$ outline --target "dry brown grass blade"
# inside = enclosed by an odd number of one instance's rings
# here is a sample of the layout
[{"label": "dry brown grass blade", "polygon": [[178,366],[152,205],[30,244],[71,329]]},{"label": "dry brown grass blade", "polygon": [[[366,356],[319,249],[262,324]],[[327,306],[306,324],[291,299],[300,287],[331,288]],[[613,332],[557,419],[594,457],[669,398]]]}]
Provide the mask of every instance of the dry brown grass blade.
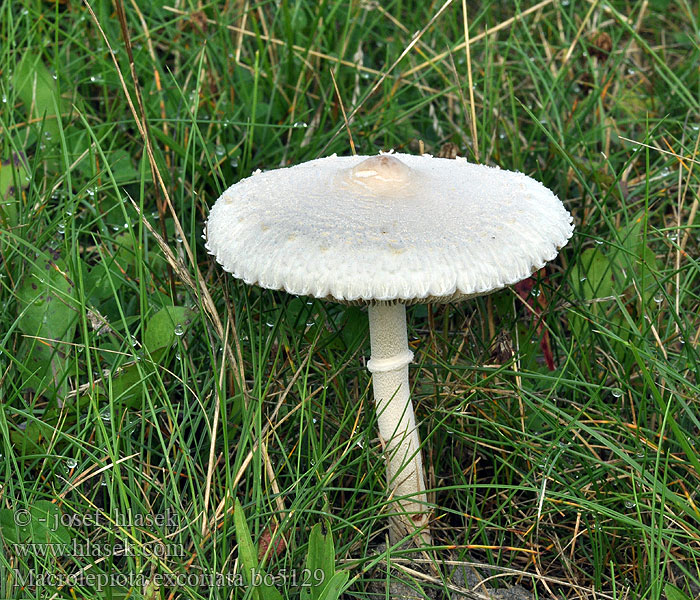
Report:
[{"label": "dry brown grass blade", "polygon": [[[312,355],[310,351],[297,369],[282,393],[262,430],[260,439],[266,440],[302,407],[303,403],[298,403],[287,412],[281,419],[276,420],[282,406],[295,386],[298,379],[305,370]],[[306,396],[305,401],[309,401],[324,390],[326,385],[328,385],[344,372],[347,366],[356,362],[356,355],[361,345],[338,369],[329,376],[324,385],[320,386]],[[231,485],[231,489],[235,489],[251,462],[260,441],[256,440],[249,451],[235,476]],[[232,492],[227,488],[227,496],[220,501],[210,524],[209,531],[213,531],[215,522],[223,518],[227,500]],[[320,330],[311,346],[313,348],[318,341],[320,334]],[[233,506],[229,506],[225,512],[229,513],[233,510]]]},{"label": "dry brown grass blade", "polygon": [[[115,0],[115,6],[122,36],[129,63],[130,74],[134,85],[134,94],[139,112],[138,117],[135,113],[133,118],[140,121],[140,129],[150,158],[153,154],[150,139],[148,122],[142,99],[139,81],[132,49],[131,41],[122,0]],[[160,218],[159,220],[162,237],[167,241],[167,231],[165,221],[165,204],[157,186],[154,190],[156,197],[156,204]],[[168,279],[170,284],[171,294],[175,297],[175,283],[173,271],[168,264]],[[156,179],[157,166],[154,161],[149,160],[149,164],[154,182]]]},{"label": "dry brown grass blade", "polygon": [[[289,44],[280,39],[268,36],[234,25],[225,25],[226,29],[239,34],[241,42],[243,37],[251,37],[280,46],[286,46],[298,53],[351,68],[356,71],[377,77],[385,77],[389,74],[363,65],[362,64],[294,44]],[[453,95],[437,88],[423,84],[417,81],[407,81],[398,77],[401,82],[412,86],[419,90],[432,94],[443,94],[449,98],[455,99]],[[164,9],[177,15],[185,17],[191,16],[190,12],[166,5]],[[240,48],[237,46],[237,66],[253,71],[250,67],[240,62]],[[220,23],[212,19],[201,17],[202,22],[220,27]],[[266,73],[260,73],[261,76],[266,76]]]},{"label": "dry brown grass blade", "polygon": [[514,23],[521,20],[525,17],[555,2],[555,0],[542,0],[542,1],[514,16],[472,38],[467,42],[463,42],[448,50],[441,53],[401,74],[403,78],[407,77],[426,68],[430,67],[434,63],[443,60],[451,53],[455,53],[465,48],[467,44],[471,45],[497,32],[509,27]]},{"label": "dry brown grass blade", "polygon": [[599,1],[595,0],[590,7],[587,13],[584,17],[565,55],[559,68],[563,69],[570,59],[582,35],[585,28],[598,5]]},{"label": "dry brown grass blade", "polygon": [[[537,575],[530,572],[509,567],[504,567],[487,563],[446,560],[442,560],[443,565],[469,567],[486,571],[500,571],[500,573],[483,579],[482,583],[498,578],[509,577],[516,577],[532,579],[553,584],[559,587],[578,591],[586,594],[585,598],[592,600],[619,600],[619,596],[612,593],[604,592],[588,588],[566,580],[546,575]],[[408,559],[397,557],[392,557],[392,565],[418,579],[431,582],[439,585],[443,583],[441,580],[411,568],[418,564],[422,565],[428,563],[426,559],[414,557]],[[448,589],[463,593],[464,589],[448,584]],[[355,563],[357,559],[349,559],[341,563],[350,566]],[[491,594],[477,597],[490,598]]]},{"label": "dry brown grass blade", "polygon": [[[158,69],[155,65],[157,64],[157,60],[151,35],[148,25],[136,0],[130,0],[133,8],[139,20],[146,41],[148,52],[154,65],[153,70],[154,83],[159,94],[163,93],[162,83]],[[169,134],[168,122],[166,118],[165,102],[162,94],[159,101],[163,132],[167,137]],[[167,167],[171,167],[170,155],[166,154],[165,158]]]},{"label": "dry brown grass blade", "polygon": [[[401,53],[389,67],[381,75],[374,83],[363,99],[351,111],[347,118],[348,121],[351,121],[363,105],[365,100],[373,96],[373,95],[386,79],[395,69],[401,62],[404,58],[421,39],[425,32],[429,30],[437,20],[452,3],[454,0],[446,0],[425,25],[413,36],[411,40]],[[342,130],[342,126],[336,130],[317,156],[323,156],[330,145],[336,138]]]},{"label": "dry brown grass blade", "polygon": [[333,83],[334,87],[338,100],[342,113],[345,125],[349,139],[352,155],[356,155],[356,150],[350,126],[340,92],[338,88],[336,80],[334,75],[332,69],[329,70]]},{"label": "dry brown grass blade", "polygon": [[462,0],[463,27],[465,38],[465,47],[468,81],[470,104],[470,126],[472,134],[472,147],[476,162],[479,162],[479,150],[477,126],[475,105],[474,90],[472,72],[472,65],[470,47],[471,47],[469,34],[468,17],[466,0]]},{"label": "dry brown grass blade", "polygon": [[[211,486],[215,461],[215,452],[218,424],[220,413],[220,403],[217,398],[214,415],[212,421],[210,437],[210,443],[208,459],[202,519],[202,528],[201,532],[203,537],[206,536],[208,525],[207,520],[208,508],[211,491]],[[220,366],[219,379],[219,390],[223,389],[225,370],[225,354]],[[230,331],[229,322],[227,322],[227,326],[225,332],[224,345],[227,345],[229,332]]]},{"label": "dry brown grass blade", "polygon": [[[178,275],[200,301],[205,310],[220,339],[224,340],[224,329],[216,307],[197,264],[186,236],[172,203],[168,190],[157,166],[149,134],[143,123],[135,106],[113,48],[89,2],[84,0],[85,4],[109,51],[130,110],[142,137],[154,178],[162,194],[178,235],[182,240],[182,244],[192,268],[196,275],[196,281],[192,278],[184,265],[177,259],[165,240],[162,236],[156,233],[154,229],[144,217],[136,204],[132,201],[143,222],[156,239],[168,262],[176,271]],[[237,382],[247,396],[245,380],[240,376],[239,363],[230,346],[226,344],[225,348]],[[234,336],[237,340],[236,326],[232,324]],[[135,68],[132,60],[131,67]]]}]

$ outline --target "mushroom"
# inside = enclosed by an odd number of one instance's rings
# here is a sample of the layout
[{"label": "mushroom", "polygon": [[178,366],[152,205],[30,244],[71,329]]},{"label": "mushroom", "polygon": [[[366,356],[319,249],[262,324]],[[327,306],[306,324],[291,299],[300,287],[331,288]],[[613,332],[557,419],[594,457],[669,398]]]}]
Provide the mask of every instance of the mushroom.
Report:
[{"label": "mushroom", "polygon": [[367,367],[372,376],[379,431],[384,442],[388,491],[397,510],[390,524],[390,538],[394,542],[413,532],[429,543],[428,512],[418,429],[409,393],[408,366],[414,357],[407,344],[406,306],[418,303],[445,303],[490,293],[526,278],[556,256],[573,233],[572,218],[558,198],[542,184],[524,174],[456,160],[384,152],[376,156],[332,156],[266,172],[257,172],[227,189],[211,209],[206,227],[206,248],[229,273],[251,285],[348,304],[368,304],[371,352]]}]

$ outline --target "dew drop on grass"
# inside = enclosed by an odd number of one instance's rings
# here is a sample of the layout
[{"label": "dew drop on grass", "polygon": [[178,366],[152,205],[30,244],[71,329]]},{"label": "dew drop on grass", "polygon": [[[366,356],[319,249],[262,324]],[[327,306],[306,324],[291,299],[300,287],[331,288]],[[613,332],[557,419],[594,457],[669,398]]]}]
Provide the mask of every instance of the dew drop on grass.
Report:
[{"label": "dew drop on grass", "polygon": [[100,416],[103,421],[106,422],[110,422],[111,420],[111,416],[109,412],[102,412]]},{"label": "dew drop on grass", "polygon": [[215,151],[216,155],[220,157],[225,155],[225,150],[224,146],[220,145],[218,145],[215,147]]},{"label": "dew drop on grass", "polygon": [[616,398],[618,398],[622,397],[623,393],[623,391],[619,388],[613,388],[611,391],[612,396]]},{"label": "dew drop on grass", "polygon": [[107,481],[104,479],[102,479],[100,483],[100,484],[102,487],[106,487],[107,485]]},{"label": "dew drop on grass", "polygon": [[7,98],[5,94],[3,94],[2,97],[2,103],[7,103]]},{"label": "dew drop on grass", "polygon": [[635,456],[638,458],[644,458],[645,454],[644,451],[638,451]]},{"label": "dew drop on grass", "polygon": [[183,324],[177,323],[174,329],[174,334],[177,336],[182,336],[184,333],[184,329],[182,325]]},{"label": "dew drop on grass", "polygon": [[182,358],[180,352],[177,352],[175,358],[177,359],[175,360],[181,361]]},{"label": "dew drop on grass", "polygon": [[73,469],[77,466],[77,462],[75,459],[71,458],[66,460],[66,467],[69,469]]},{"label": "dew drop on grass", "polygon": [[658,303],[656,304],[660,304],[663,302],[664,298],[663,294],[659,293],[657,293],[654,297],[654,302]]},{"label": "dew drop on grass", "polygon": [[584,276],[580,278],[580,282],[583,282],[587,280],[587,278],[588,277]]},{"label": "dew drop on grass", "polygon": [[636,503],[630,500],[626,500],[624,504],[627,509],[631,509],[635,508],[636,504]]},{"label": "dew drop on grass", "polygon": [[237,168],[239,163],[237,159],[234,158],[230,160],[230,164],[232,168]]},{"label": "dew drop on grass", "polygon": [[294,129],[295,128],[304,128],[308,127],[308,123],[302,121],[298,121],[293,124]]},{"label": "dew drop on grass", "polygon": [[541,290],[537,288],[534,288],[531,293],[532,296],[535,297],[539,297],[541,293]]},{"label": "dew drop on grass", "polygon": [[65,224],[63,223],[59,223],[57,227],[57,231],[60,236],[63,236],[65,233]]},{"label": "dew drop on grass", "polygon": [[603,240],[595,240],[595,242],[597,245],[601,245],[603,244]]},{"label": "dew drop on grass", "polygon": [[273,328],[274,327],[274,323],[270,322],[266,322],[266,326],[269,328]]}]

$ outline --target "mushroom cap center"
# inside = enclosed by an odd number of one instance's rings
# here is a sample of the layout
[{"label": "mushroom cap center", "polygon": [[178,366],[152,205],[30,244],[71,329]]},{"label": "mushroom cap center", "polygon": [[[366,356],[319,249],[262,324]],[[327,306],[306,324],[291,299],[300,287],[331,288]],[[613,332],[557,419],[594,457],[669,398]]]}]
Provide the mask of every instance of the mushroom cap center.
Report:
[{"label": "mushroom cap center", "polygon": [[344,184],[361,188],[365,193],[369,192],[379,196],[391,195],[415,183],[415,171],[397,158],[388,154],[383,154],[376,156],[371,156],[353,167],[346,169],[342,174]]}]

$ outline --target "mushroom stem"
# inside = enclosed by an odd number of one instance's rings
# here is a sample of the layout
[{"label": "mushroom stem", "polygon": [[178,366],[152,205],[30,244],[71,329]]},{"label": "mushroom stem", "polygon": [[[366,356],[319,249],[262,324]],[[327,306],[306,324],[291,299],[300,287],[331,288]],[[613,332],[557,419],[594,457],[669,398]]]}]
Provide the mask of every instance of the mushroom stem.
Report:
[{"label": "mushroom stem", "polygon": [[408,349],[405,304],[369,305],[369,314],[371,358],[367,366],[373,377],[373,387],[380,434],[385,443],[387,482],[390,496],[397,498],[398,515],[391,520],[390,537],[392,542],[398,541],[408,534],[422,528],[421,537],[426,543],[430,543],[430,535],[427,527],[428,515],[419,435],[412,406],[408,376],[408,366],[414,354]]}]

